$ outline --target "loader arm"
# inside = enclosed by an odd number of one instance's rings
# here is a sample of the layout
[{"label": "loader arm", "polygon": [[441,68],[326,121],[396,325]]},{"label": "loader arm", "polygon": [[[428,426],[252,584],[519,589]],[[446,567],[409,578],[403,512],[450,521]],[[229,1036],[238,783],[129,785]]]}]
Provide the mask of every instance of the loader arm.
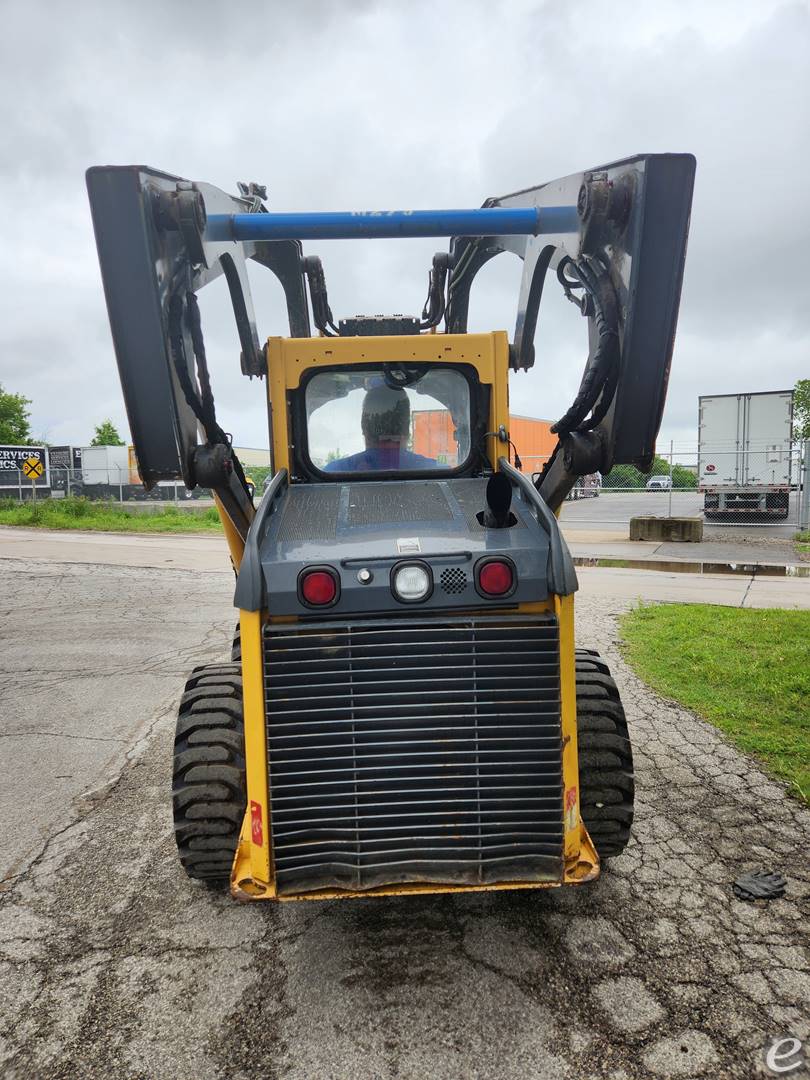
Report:
[{"label": "loader arm", "polygon": [[248,186],[241,197],[230,196],[209,184],[189,182],[142,166],[90,168],[87,173],[87,184],[110,323],[132,437],[143,482],[148,490],[161,480],[182,478],[190,489],[199,484],[211,488],[241,539],[245,539],[254,513],[241,467],[216,419],[196,298],[197,291],[223,273],[228,284],[241,351],[242,372],[250,376],[264,374],[263,353],[258,341],[245,261],[252,257],[272,270],[284,289],[292,335],[309,335],[309,321],[300,270],[300,244],[290,241],[268,244],[202,241],[207,213],[262,212],[261,198]]},{"label": "loader arm", "polygon": [[452,242],[447,331],[465,333],[472,284],[478,271],[494,256],[508,250],[524,261],[511,357],[513,369],[528,369],[536,362],[534,341],[541,298],[547,275],[554,272],[568,295],[588,318],[590,346],[580,396],[557,427],[558,449],[538,483],[540,493],[555,510],[580,476],[597,471],[607,474],[614,464],[631,463],[646,471],[651,466],[665,401],[680,299],[695,170],[695,157],[687,154],[660,154],[635,157],[487,201],[485,207],[520,208],[576,203],[581,226],[577,232],[537,236],[494,235],[477,239],[457,238]]},{"label": "loader arm", "polygon": [[250,258],[274,272],[286,295],[290,337],[311,335],[305,281],[309,280],[316,323],[323,334],[358,333],[332,321],[320,260],[302,257],[301,238],[445,236],[452,238],[445,296],[446,254],[431,280],[430,317],[422,326],[435,326],[443,309],[447,332],[466,333],[471,284],[486,261],[503,252],[515,253],[524,263],[510,363],[515,371],[534,364],[534,339],[543,287],[549,273],[588,319],[590,349],[577,399],[555,426],[559,445],[536,483],[547,504],[556,511],[579,476],[626,462],[649,468],[664,406],[680,297],[695,165],[692,155],[642,155],[488,201],[481,210],[308,214],[266,212],[264,188],[240,184],[240,197],[139,166],[90,168],[87,182],[113,338],[133,438],[145,486],[181,476],[189,487],[212,487],[243,540],[254,514],[241,469],[216,419],[195,292],[222,273],[227,278],[241,350],[241,371],[250,377],[266,375],[266,354],[258,342],[245,262]]}]

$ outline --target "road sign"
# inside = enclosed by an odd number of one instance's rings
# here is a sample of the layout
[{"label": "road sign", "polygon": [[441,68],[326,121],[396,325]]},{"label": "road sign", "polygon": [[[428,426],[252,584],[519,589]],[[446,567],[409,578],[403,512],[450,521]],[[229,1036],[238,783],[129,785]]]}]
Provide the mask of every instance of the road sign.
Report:
[{"label": "road sign", "polygon": [[32,456],[26,459],[22,465],[22,471],[24,475],[33,481],[42,477],[44,473],[44,463],[38,458]]}]

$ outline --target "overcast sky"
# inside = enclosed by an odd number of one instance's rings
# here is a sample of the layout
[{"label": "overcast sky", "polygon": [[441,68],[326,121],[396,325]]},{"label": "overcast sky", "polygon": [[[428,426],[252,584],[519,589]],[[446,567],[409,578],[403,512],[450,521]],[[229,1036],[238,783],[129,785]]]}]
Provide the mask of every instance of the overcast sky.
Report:
[{"label": "overcast sky", "polygon": [[[462,206],[640,152],[689,151],[698,162],[686,275],[669,394],[659,445],[695,443],[698,394],[786,389],[810,373],[807,240],[810,235],[810,7],[803,2],[558,3],[516,2],[359,2],[193,3],[1,2],[0,101],[3,113],[0,383],[32,398],[32,430],[53,443],[87,444],[95,424],[110,416],[126,439],[128,432],[108,328],[84,183],[88,165],[142,163],[233,191],[238,179],[266,183],[269,209],[376,209]],[[441,240],[310,243],[305,250],[322,254],[334,314],[421,311],[431,257]],[[579,383],[586,349],[585,323],[552,287],[541,306],[535,369],[512,377],[512,410],[554,418],[566,410]],[[240,445],[267,445],[262,385],[240,377],[238,350],[221,280],[200,295],[220,421]],[[521,262],[503,254],[483,271],[473,292],[470,330],[513,329]],[[260,337],[286,332],[276,279],[258,267],[252,277]]]}]

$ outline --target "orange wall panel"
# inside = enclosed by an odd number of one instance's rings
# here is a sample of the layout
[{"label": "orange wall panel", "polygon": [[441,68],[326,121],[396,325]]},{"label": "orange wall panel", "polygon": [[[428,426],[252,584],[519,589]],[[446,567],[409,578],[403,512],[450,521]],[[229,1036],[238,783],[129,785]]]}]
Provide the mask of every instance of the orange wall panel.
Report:
[{"label": "orange wall panel", "polygon": [[557,442],[557,436],[550,433],[552,421],[520,416],[512,416],[510,420],[510,436],[523,463],[523,471],[529,473],[539,471],[552,453]]},{"label": "orange wall panel", "polygon": [[[450,414],[444,410],[426,410],[413,412],[413,452],[438,460],[444,459],[450,465],[456,464],[457,449],[453,435],[454,426]],[[558,438],[550,433],[551,421],[520,416],[512,416],[510,422],[510,435],[523,464],[523,472],[538,472],[552,452]]]}]

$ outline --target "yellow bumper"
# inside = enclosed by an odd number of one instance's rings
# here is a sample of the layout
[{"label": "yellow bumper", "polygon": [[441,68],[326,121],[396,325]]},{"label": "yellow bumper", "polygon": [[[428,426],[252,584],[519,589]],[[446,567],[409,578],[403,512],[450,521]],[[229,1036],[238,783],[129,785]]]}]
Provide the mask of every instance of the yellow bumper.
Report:
[{"label": "yellow bumper", "polygon": [[527,889],[542,889],[581,884],[597,879],[600,872],[599,858],[584,825],[580,825],[579,850],[577,855],[566,858],[563,875],[560,880],[544,882],[511,882],[475,885],[464,885],[410,882],[380,886],[362,891],[338,889],[323,889],[281,896],[277,894],[274,881],[264,882],[253,879],[251,868],[251,817],[249,809],[245,815],[231,876],[231,895],[239,901],[268,900],[327,900],[372,897]]}]

